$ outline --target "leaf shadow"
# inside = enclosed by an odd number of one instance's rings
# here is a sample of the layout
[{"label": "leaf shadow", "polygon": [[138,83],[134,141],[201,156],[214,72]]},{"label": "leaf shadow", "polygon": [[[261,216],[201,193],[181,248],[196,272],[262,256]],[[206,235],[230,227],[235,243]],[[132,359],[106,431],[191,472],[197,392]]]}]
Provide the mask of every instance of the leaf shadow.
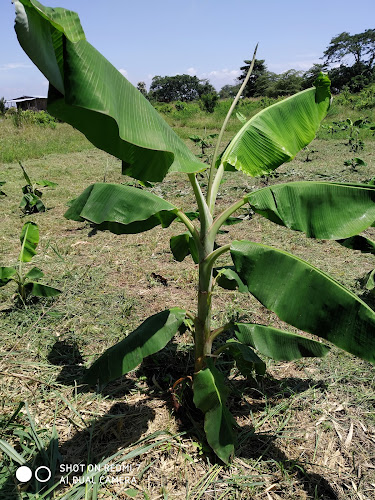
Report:
[{"label": "leaf shadow", "polygon": [[[36,498],[46,492],[53,485],[59,483],[64,471],[60,470],[60,465],[77,464],[80,468],[79,472],[72,472],[76,476],[80,476],[85,469],[87,464],[97,464],[101,461],[111,456],[119,450],[130,447],[139,440],[149,427],[149,422],[155,418],[156,414],[154,410],[147,405],[147,401],[144,400],[135,404],[116,403],[111,406],[106,414],[89,422],[86,427],[75,425],[76,431],[72,437],[59,446],[58,437],[51,437],[47,443],[44,438],[44,449],[33,454],[26,464],[33,472],[31,480],[26,483],[20,483],[15,476],[15,469],[8,466],[4,467],[2,472],[7,471],[0,481],[0,498],[6,500],[18,500],[22,498]],[[39,466],[51,468],[51,480],[43,484],[35,478],[35,472]],[[38,477],[44,479],[45,469],[38,472]],[[53,492],[42,498],[54,498]],[[60,490],[58,486],[55,492]]]}]

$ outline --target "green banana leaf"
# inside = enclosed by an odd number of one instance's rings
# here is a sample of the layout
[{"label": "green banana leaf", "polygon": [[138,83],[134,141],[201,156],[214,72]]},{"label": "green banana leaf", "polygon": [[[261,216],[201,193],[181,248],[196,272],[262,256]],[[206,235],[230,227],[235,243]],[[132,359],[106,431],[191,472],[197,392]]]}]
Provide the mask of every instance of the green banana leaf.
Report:
[{"label": "green banana leaf", "polygon": [[235,323],[234,328],[236,336],[241,343],[248,345],[256,349],[262,354],[271,358],[277,361],[290,361],[298,359],[302,357],[323,357],[329,352],[330,348],[322,343],[309,339],[300,335],[293,334],[276,328],[255,324],[239,323]]},{"label": "green banana leaf", "polygon": [[221,162],[225,167],[229,165],[251,176],[256,176],[269,173],[285,162],[292,160],[299,151],[313,140],[322,120],[328,111],[330,102],[330,83],[329,78],[321,73],[315,83],[315,87],[296,94],[263,110],[250,119],[240,130],[232,140],[221,158]]},{"label": "green banana leaf", "polygon": [[216,279],[216,283],[221,287],[228,290],[237,290],[241,293],[248,293],[249,291],[246,285],[242,281],[236,272],[233,266],[225,266],[221,267],[213,268],[213,274]]},{"label": "green banana leaf", "polygon": [[358,234],[372,225],[375,220],[375,190],[373,186],[351,184],[301,181],[281,184],[264,188],[249,194],[247,200],[254,211],[276,223],[290,228],[294,230],[302,231],[309,237],[325,239],[342,239]]},{"label": "green banana leaf", "polygon": [[111,231],[116,234],[128,234],[139,233],[150,229],[160,224],[166,228],[176,218],[177,208],[163,199],[147,191],[124,185],[104,183],[98,183],[90,186],[76,199],[72,203],[64,216],[68,219],[79,221],[87,220],[96,224],[98,229]]},{"label": "green banana leaf", "polygon": [[241,341],[239,342],[231,338],[224,346],[232,355],[236,363],[238,369],[243,376],[248,377],[253,377],[254,371],[260,375],[264,375],[266,371],[266,365],[246,343]]},{"label": "green banana leaf", "polygon": [[37,224],[30,222],[26,222],[21,231],[20,239],[21,243],[21,251],[19,255],[18,260],[22,262],[30,262],[33,256],[36,255],[36,248],[38,244],[39,240],[39,230]]},{"label": "green banana leaf", "polygon": [[358,235],[354,235],[356,236],[336,241],[340,244],[345,247],[352,249],[361,251],[363,253],[368,253],[375,254],[375,242],[365,237]]},{"label": "green banana leaf", "polygon": [[16,15],[15,28],[20,45],[33,62],[50,82],[48,97],[48,111],[53,115],[77,128],[97,147],[123,160],[123,173],[144,181],[161,181],[169,170],[190,173],[204,170],[207,166],[199,161],[141,93],[127,81],[125,77],[93,47],[87,42],[77,14],[66,9],[45,7],[36,0],[15,0]]},{"label": "green banana leaf", "polygon": [[15,268],[13,267],[0,267],[0,287],[5,286],[12,278],[16,273],[17,272]]},{"label": "green banana leaf", "polygon": [[170,248],[172,253],[174,257],[178,262],[182,262],[187,255],[191,254],[194,262],[197,263],[199,262],[199,257],[195,242],[189,232],[185,232],[181,234],[171,237],[170,242]]},{"label": "green banana leaf", "polygon": [[359,298],[329,276],[302,260],[286,252],[264,245],[247,241],[234,241],[231,246],[231,253],[236,271],[251,293],[266,307],[277,314],[282,320],[304,331],[314,334],[359,357],[375,363],[375,313]]},{"label": "green banana leaf", "polygon": [[[362,253],[366,253],[375,254],[375,242],[363,236],[359,235],[354,236],[346,239],[338,240],[338,243],[348,248],[361,251]],[[373,290],[375,287],[375,269],[366,274],[360,281],[362,285],[364,285],[367,290]]]},{"label": "green banana leaf", "polygon": [[364,279],[365,283],[365,288],[368,290],[374,290],[375,286],[375,269],[368,273]]},{"label": "green banana leaf", "polygon": [[44,204],[38,195],[28,192],[27,191],[22,198],[19,206],[24,213],[45,212],[46,208]]},{"label": "green banana leaf", "polygon": [[0,181],[0,196],[7,196],[5,192],[3,191],[2,191],[1,187],[7,182],[5,181]]},{"label": "green banana leaf", "polygon": [[25,286],[26,294],[38,297],[53,297],[59,295],[61,292],[61,290],[55,288],[35,282],[29,281]]},{"label": "green banana leaf", "polygon": [[35,267],[26,273],[25,278],[27,278],[31,280],[34,280],[42,278],[44,275],[44,274],[39,268]]},{"label": "green banana leaf", "polygon": [[171,308],[150,317],[124,339],[104,352],[93,364],[87,371],[84,379],[85,383],[92,385],[98,384],[102,385],[114,380],[134,369],[142,362],[144,358],[161,350],[173,337],[177,332],[185,317],[185,311],[178,308]]},{"label": "green banana leaf", "polygon": [[232,429],[237,425],[233,417],[226,406],[226,403],[229,391],[225,384],[223,375],[216,369],[211,359],[206,359],[207,367],[194,375],[193,389],[194,393],[194,404],[205,414],[204,423],[204,427],[208,443],[217,455],[224,463],[228,463],[234,452],[234,447],[235,437]]}]

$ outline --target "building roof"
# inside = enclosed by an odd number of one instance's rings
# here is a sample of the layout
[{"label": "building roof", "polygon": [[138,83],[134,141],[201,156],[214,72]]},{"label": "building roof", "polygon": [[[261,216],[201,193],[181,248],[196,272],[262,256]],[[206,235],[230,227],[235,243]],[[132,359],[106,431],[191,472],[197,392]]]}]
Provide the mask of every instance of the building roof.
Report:
[{"label": "building roof", "polygon": [[47,97],[43,96],[23,96],[21,97],[16,98],[12,99],[10,99],[6,102],[21,102],[28,101],[36,99],[47,99]]}]

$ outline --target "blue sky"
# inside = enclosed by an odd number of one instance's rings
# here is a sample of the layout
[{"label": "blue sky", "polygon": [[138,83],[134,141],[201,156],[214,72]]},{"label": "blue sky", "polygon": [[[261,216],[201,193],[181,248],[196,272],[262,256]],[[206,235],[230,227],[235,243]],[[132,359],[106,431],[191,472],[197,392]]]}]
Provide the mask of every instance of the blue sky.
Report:
[{"label": "blue sky", "polygon": [[[344,31],[354,34],[375,27],[375,0],[341,1],[332,0],[303,2],[299,0],[269,1],[235,0],[119,0],[115,2],[91,0],[42,0],[45,5],[66,8],[78,12],[88,41],[98,50],[135,85],[140,81],[145,81],[148,88],[154,75],[190,74],[209,79],[218,90],[224,85],[234,83],[244,59],[251,58],[255,44],[259,41],[258,58],[264,59],[269,70],[280,73],[289,69],[306,70],[319,60],[332,37]],[[10,0],[1,0],[0,11],[0,96],[9,99],[24,95],[47,95],[48,83],[19,46],[14,30],[14,7]]]}]

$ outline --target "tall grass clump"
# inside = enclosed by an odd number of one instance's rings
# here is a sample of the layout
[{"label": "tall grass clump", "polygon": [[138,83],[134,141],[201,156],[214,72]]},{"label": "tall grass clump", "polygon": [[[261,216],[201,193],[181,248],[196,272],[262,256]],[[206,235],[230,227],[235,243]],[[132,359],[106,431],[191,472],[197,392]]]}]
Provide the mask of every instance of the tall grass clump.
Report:
[{"label": "tall grass clump", "polygon": [[[0,124],[0,163],[11,163],[36,158],[40,158],[49,154],[58,154],[82,151],[89,149],[93,149],[91,143],[78,131],[66,123],[57,123],[52,116],[45,112],[36,113],[24,111],[20,116],[18,112],[7,113],[5,119]],[[20,127],[13,122],[19,119],[21,115]],[[49,121],[49,117],[55,121]],[[52,126],[48,123],[55,123]],[[38,117],[33,116],[35,113]]]}]

